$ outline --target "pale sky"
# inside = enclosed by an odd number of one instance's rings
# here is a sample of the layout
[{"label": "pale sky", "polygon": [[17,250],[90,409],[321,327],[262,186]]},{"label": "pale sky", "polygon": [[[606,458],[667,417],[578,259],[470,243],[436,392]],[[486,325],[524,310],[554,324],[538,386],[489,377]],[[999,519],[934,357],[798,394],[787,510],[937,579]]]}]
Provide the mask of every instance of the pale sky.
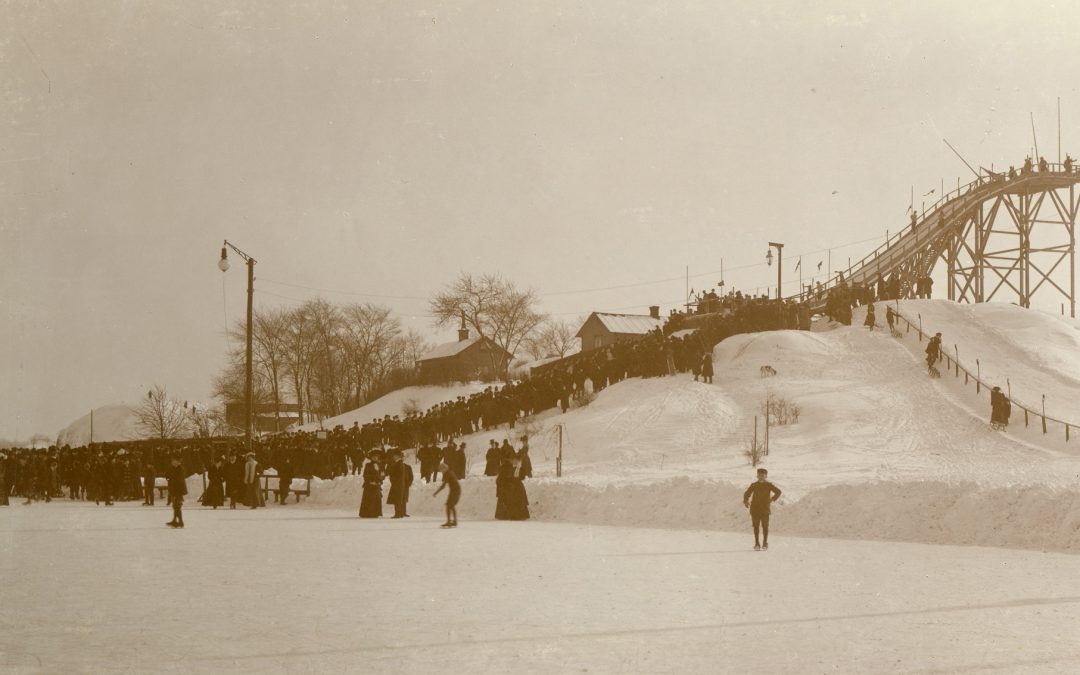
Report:
[{"label": "pale sky", "polygon": [[1057,98],[1061,98],[1063,150],[1080,155],[1080,53],[1075,40],[1080,5],[1003,2],[864,3],[576,2],[249,2],[100,2],[0,2],[0,439],[54,433],[95,406],[138,399],[155,382],[184,399],[206,400],[226,347],[223,324],[243,316],[245,280],[240,260],[223,276],[215,265],[225,238],[257,258],[256,307],[291,305],[310,297],[383,303],[434,342],[454,339],[454,330],[436,330],[425,315],[427,297],[462,271],[500,273],[542,294],[542,309],[570,320],[597,309],[645,313],[651,303],[668,310],[684,302],[686,266],[695,289],[716,285],[722,260],[727,286],[752,291],[775,283],[775,269],[763,265],[768,240],[785,242],[785,279],[797,279],[793,261],[802,251],[807,272],[833,247],[833,268],[863,255],[905,224],[909,198],[972,176],[940,140],[945,136],[973,165],[1018,165],[1033,145],[1029,113],[1034,113],[1040,153],[1057,160]]}]

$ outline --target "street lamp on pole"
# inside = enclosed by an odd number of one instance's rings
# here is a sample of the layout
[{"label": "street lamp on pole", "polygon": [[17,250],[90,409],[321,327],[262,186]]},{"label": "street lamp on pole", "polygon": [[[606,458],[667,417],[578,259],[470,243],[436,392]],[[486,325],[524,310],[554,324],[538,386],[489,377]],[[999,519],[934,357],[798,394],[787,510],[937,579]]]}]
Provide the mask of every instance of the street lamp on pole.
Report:
[{"label": "street lamp on pole", "polygon": [[245,445],[250,453],[251,450],[253,411],[252,344],[253,289],[255,260],[226,240],[221,249],[221,256],[218,262],[218,267],[224,273],[231,267],[227,257],[227,249],[231,249],[246,262],[248,270],[246,332],[245,387]]},{"label": "street lamp on pole", "polygon": [[[783,327],[782,283],[782,252],[784,244],[775,242],[769,242],[768,245],[777,249],[777,298],[779,326]],[[768,266],[771,266],[773,257],[771,247],[767,252],[766,258]]]}]

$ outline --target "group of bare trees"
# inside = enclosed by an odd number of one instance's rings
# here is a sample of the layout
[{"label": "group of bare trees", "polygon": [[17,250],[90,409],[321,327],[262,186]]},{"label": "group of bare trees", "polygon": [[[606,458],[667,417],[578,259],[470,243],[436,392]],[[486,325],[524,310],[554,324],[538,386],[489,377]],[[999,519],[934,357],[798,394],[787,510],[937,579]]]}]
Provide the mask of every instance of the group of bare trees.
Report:
[{"label": "group of bare trees", "polygon": [[502,374],[506,373],[505,353],[516,354],[523,350],[536,359],[567,356],[577,344],[574,329],[564,321],[554,320],[536,310],[538,298],[533,290],[520,290],[513,282],[494,274],[477,276],[462,272],[456,280],[431,299],[429,306],[436,325],[449,326],[462,319],[474,335],[482,339],[489,339],[502,350],[490,350],[493,371]]},{"label": "group of bare trees", "polygon": [[[256,404],[270,404],[279,414],[283,403],[297,404],[302,421],[331,417],[357,407],[386,391],[413,383],[416,361],[428,348],[422,336],[412,330],[406,331],[388,308],[371,304],[336,305],[318,297],[292,309],[276,308],[255,311],[253,318],[253,399]],[[240,320],[229,331],[231,349],[227,365],[214,381],[214,395],[226,401],[244,401],[246,324]]]},{"label": "group of bare trees", "polygon": [[162,439],[183,438],[194,436],[209,438],[224,435],[230,431],[227,427],[222,410],[189,403],[170,396],[164,386],[154,384],[140,404],[133,409],[137,428],[144,437]]},{"label": "group of bare trees", "polygon": [[[416,382],[416,363],[430,347],[418,332],[405,329],[389,308],[373,304],[335,304],[317,297],[297,307],[260,309],[253,313],[253,403],[270,405],[280,418],[283,404],[296,404],[301,420],[324,419],[358,407],[384,393]],[[564,322],[551,320],[535,310],[538,300],[533,290],[521,291],[513,283],[496,275],[474,276],[463,272],[458,279],[433,296],[429,306],[436,326],[454,325],[462,318],[475,337],[486,338],[510,354],[526,352],[536,358],[568,355],[576,344],[573,328]],[[242,319],[229,328],[230,347],[227,364],[214,380],[213,395],[226,402],[244,401],[246,325]],[[493,372],[505,375],[508,363],[493,363]],[[495,360],[505,352],[489,350]]]}]

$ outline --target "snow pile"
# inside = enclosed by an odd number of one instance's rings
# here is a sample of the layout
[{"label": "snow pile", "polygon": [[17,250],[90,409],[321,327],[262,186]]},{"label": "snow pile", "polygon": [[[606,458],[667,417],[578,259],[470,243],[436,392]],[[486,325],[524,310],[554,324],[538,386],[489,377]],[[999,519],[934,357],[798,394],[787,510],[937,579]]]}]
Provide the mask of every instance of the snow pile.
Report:
[{"label": "snow pile", "polygon": [[[138,439],[145,436],[138,431],[134,407],[126,404],[113,404],[93,409],[93,442],[125,441]],[[72,447],[85,446],[91,441],[91,413],[74,421],[58,433],[57,442],[59,446],[68,445]]]},{"label": "snow pile", "polygon": [[410,386],[389,393],[359,408],[319,422],[306,423],[298,428],[303,431],[317,431],[321,429],[332,429],[339,424],[348,429],[355,421],[361,425],[382,418],[387,415],[404,417],[406,408],[413,406],[422,413],[441,403],[454,400],[460,396],[467,397],[472,394],[480,392],[492,385],[478,382],[441,386]]},{"label": "snow pile", "polygon": [[[1024,548],[1080,553],[1080,491],[1053,489],[1041,486],[988,489],[973,483],[951,485],[939,482],[872,483],[836,485],[814,490],[795,500],[785,494],[773,509],[771,529],[778,536],[806,536]],[[545,479],[525,481],[533,520],[673,529],[694,529],[748,532],[749,516],[741,501],[745,485],[676,478],[655,483],[617,484],[600,487],[572,481]],[[457,511],[461,520],[492,520],[495,508],[495,479],[480,476],[462,482],[463,494]],[[337,507],[353,512],[358,511],[362,485],[356,476],[313,484],[311,504]],[[443,515],[444,493],[432,499],[436,485],[416,482],[410,492],[409,515],[436,517]],[[384,516],[392,516],[393,506],[384,506]],[[389,484],[384,485],[384,502]]]}]

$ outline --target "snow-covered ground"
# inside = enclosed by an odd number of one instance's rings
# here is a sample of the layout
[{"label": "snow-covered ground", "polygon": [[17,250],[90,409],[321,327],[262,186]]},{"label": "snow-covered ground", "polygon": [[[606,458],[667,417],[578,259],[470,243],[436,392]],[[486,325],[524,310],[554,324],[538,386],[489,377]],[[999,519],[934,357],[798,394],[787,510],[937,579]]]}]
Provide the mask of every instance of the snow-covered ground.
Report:
[{"label": "snow-covered ground", "polygon": [[255,511],[186,509],[186,530],[164,528],[169,509],[56,502],[0,509],[0,670],[7,672],[353,672],[848,673],[1027,672],[1072,673],[1080,671],[1080,585],[1075,556],[1014,550],[793,538],[777,527],[768,552],[752,553],[750,533],[657,530],[530,522],[463,522],[457,530],[441,531],[433,518],[369,521],[324,509],[275,507]]},{"label": "snow-covered ground", "polygon": [[365,405],[337,416],[318,422],[307,423],[298,428],[303,431],[316,431],[322,429],[332,429],[339,424],[347,429],[356,422],[361,426],[375,419],[381,420],[385,415],[405,417],[407,409],[412,408],[422,412],[441,403],[454,400],[460,396],[467,397],[472,394],[480,392],[492,385],[478,382],[437,386],[424,385],[406,387],[387,394]]}]

